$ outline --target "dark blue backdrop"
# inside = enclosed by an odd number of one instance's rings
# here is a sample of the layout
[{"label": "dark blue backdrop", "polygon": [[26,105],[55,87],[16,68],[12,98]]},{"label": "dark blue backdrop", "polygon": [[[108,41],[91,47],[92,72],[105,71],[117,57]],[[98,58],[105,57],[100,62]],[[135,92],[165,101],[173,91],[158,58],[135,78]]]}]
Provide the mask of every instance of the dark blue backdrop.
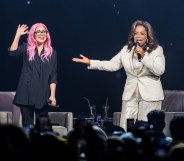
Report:
[{"label": "dark blue backdrop", "polygon": [[[8,56],[7,49],[10,45],[14,37],[18,24],[26,24],[30,26],[35,23],[42,22],[46,24],[51,34],[53,46],[58,53],[58,65],[59,83],[57,89],[57,97],[60,108],[56,110],[67,111],[72,111],[75,116],[88,113],[89,109],[88,104],[84,97],[88,98],[92,104],[96,105],[97,113],[102,114],[102,107],[105,103],[108,96],[108,103],[110,107],[110,117],[114,111],[121,111],[121,97],[126,77],[123,70],[112,73],[100,71],[88,70],[84,64],[78,64],[71,61],[72,57],[78,57],[80,53],[85,55],[92,59],[100,59],[102,60],[109,59],[119,52],[127,40],[127,36],[131,25],[134,20],[139,19],[147,20],[153,25],[160,43],[163,47],[166,59],[166,71],[161,79],[164,89],[175,90],[184,90],[184,77],[183,68],[184,52],[183,48],[184,38],[184,2],[181,0],[153,0],[151,1],[145,0],[60,0],[62,1],[55,0],[8,0],[0,2],[0,18],[1,22],[0,29],[0,83],[0,91],[15,91],[18,81],[22,63],[21,58],[13,58]],[[26,41],[26,36],[21,38],[21,42]]]}]

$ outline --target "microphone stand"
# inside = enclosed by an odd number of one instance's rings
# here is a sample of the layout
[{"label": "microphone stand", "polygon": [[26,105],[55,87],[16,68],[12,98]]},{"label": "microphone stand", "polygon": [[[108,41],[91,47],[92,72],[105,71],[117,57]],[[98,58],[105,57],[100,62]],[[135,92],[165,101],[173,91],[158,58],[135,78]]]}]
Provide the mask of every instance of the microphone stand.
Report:
[{"label": "microphone stand", "polygon": [[103,106],[104,112],[104,118],[108,118],[108,113],[109,107],[107,103],[108,101],[108,97],[107,97],[105,106]]},{"label": "microphone stand", "polygon": [[87,100],[89,106],[90,112],[90,117],[94,118],[95,117],[95,113],[93,113],[95,109],[95,106],[92,106],[89,101],[89,98],[88,100],[85,96],[84,99]]}]

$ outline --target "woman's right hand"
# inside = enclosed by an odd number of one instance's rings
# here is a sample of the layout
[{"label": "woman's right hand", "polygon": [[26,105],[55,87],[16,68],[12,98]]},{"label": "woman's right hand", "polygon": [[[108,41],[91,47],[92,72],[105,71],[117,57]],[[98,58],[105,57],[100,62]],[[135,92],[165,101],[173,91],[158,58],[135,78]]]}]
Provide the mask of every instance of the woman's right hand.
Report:
[{"label": "woman's right hand", "polygon": [[83,55],[81,53],[80,56],[82,58],[73,58],[72,61],[77,62],[83,63],[89,65],[90,65],[90,59],[89,59]]},{"label": "woman's right hand", "polygon": [[28,26],[25,24],[21,25],[19,24],[17,29],[16,34],[17,35],[21,36],[27,34],[28,32]]},{"label": "woman's right hand", "polygon": [[20,25],[19,23],[17,30],[13,41],[9,49],[11,51],[17,50],[19,42],[20,37],[23,35],[27,34],[29,30],[28,31],[28,26],[26,24]]}]

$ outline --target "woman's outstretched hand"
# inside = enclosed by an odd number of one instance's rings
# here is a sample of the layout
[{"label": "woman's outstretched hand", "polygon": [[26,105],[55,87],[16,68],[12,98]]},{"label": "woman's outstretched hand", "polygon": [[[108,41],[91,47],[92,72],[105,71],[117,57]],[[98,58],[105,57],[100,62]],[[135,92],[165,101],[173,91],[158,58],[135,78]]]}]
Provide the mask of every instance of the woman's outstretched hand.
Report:
[{"label": "woman's outstretched hand", "polygon": [[90,59],[89,59],[83,55],[81,53],[80,56],[82,58],[73,58],[72,61],[77,62],[83,63],[89,65],[90,65]]}]

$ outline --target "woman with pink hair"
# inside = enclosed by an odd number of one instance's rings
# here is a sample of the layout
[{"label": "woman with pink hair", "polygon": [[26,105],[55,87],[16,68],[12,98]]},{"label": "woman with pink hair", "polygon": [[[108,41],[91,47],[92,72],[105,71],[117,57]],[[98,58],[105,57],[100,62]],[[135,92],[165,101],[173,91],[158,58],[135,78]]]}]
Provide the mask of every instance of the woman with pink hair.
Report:
[{"label": "woman with pink hair", "polygon": [[[48,115],[48,99],[52,107],[56,106],[56,96],[55,98],[57,79],[57,52],[52,48],[50,35],[48,30],[46,26],[42,23],[35,23],[28,31],[28,27],[26,24],[18,25],[18,27],[13,41],[9,49],[10,56],[16,56],[23,55],[23,64],[18,86],[15,97],[12,104],[19,106],[21,111],[22,117],[22,126],[26,128],[27,127],[34,125],[34,113],[36,114],[36,118],[41,114]],[[21,36],[28,34],[27,43],[23,43],[23,44],[19,46],[19,41]]]}]

